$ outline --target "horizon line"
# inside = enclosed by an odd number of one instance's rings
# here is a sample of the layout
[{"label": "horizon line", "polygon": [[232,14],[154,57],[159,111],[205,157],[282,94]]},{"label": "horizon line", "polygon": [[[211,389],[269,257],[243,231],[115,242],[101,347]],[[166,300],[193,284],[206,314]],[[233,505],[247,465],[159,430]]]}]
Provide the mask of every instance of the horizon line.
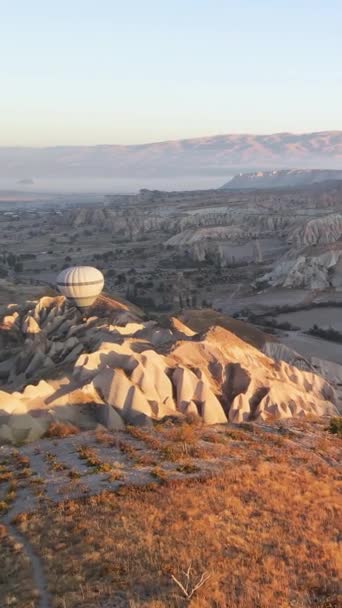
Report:
[{"label": "horizon line", "polygon": [[35,149],[58,148],[89,147],[141,147],[153,145],[191,141],[194,141],[204,139],[213,139],[221,137],[243,137],[247,136],[264,137],[289,135],[300,136],[330,134],[342,134],[342,129],[329,130],[309,131],[300,132],[294,131],[278,131],[266,133],[254,132],[239,132],[221,133],[192,137],[185,137],[170,139],[153,140],[138,144],[105,143],[89,144],[58,144],[34,145],[26,144],[0,145],[0,149],[8,148],[13,149],[20,148]]}]

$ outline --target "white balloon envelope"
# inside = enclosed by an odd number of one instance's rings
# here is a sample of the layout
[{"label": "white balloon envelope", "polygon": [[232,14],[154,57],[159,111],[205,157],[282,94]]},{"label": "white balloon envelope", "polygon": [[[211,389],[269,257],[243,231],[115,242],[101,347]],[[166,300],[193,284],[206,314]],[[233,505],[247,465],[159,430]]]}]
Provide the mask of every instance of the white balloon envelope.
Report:
[{"label": "white balloon envelope", "polygon": [[74,266],[62,270],[57,277],[56,282],[57,287],[64,296],[81,310],[91,306],[103,289],[104,283],[104,278],[102,273],[96,268],[88,266]]}]

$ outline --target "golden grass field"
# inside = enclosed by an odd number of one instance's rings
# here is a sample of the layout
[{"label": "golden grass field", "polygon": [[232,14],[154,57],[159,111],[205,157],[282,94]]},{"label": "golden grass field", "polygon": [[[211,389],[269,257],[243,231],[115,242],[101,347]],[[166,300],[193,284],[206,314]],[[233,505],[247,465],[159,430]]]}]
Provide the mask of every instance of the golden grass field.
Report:
[{"label": "golden grass field", "polygon": [[[66,497],[56,502],[46,500],[31,512],[20,512],[11,517],[11,501],[1,527],[0,582],[1,606],[14,606],[18,608],[38,608],[40,599],[25,551],[26,542],[38,558],[43,572],[49,606],[56,608],[170,608],[188,606],[196,608],[337,608],[342,605],[339,585],[342,569],[340,546],[342,513],[340,472],[338,466],[341,450],[341,437],[328,432],[322,421],[297,421],[264,429],[253,424],[213,430],[195,423],[159,425],[150,429],[132,429],[120,435],[120,449],[131,458],[132,466],[137,470],[150,465],[151,481],[137,488],[124,483],[114,492],[107,491],[105,483],[101,492],[76,499]],[[16,469],[2,465],[3,483],[41,485],[26,473],[29,463],[18,453]],[[96,445],[119,445],[111,433],[97,433]],[[222,462],[221,466],[196,475],[196,459],[200,462]],[[99,467],[91,449],[85,446],[80,456],[93,467]],[[147,451],[130,449],[128,439],[139,441]],[[11,529],[18,531],[24,542],[22,546],[11,537]],[[168,469],[170,463],[183,473],[176,477]],[[51,438],[55,444],[66,440]]]}]

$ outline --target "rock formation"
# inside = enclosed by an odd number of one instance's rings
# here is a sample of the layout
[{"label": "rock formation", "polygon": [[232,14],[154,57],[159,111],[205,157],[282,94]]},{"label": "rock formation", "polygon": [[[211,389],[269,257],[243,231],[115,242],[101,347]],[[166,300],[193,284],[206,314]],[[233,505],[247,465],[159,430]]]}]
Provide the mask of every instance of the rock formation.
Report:
[{"label": "rock formation", "polygon": [[275,341],[271,342],[267,341],[262,348],[262,352],[273,359],[283,361],[304,371],[312,371],[327,380],[328,383],[334,386],[336,392],[339,394],[341,403],[342,403],[342,393],[341,389],[342,385],[342,365],[334,362],[318,358],[313,356],[305,357],[282,343]]},{"label": "rock formation", "polygon": [[327,289],[332,287],[338,290],[342,288],[342,243],[337,243],[333,245],[314,248],[309,247],[302,250],[296,255],[293,251],[288,254],[275,264],[273,270],[262,277],[257,281],[262,283],[266,282],[273,286],[280,286],[294,288],[303,288],[315,290],[320,290]]},{"label": "rock formation", "polygon": [[289,169],[278,169],[270,171],[260,171],[252,173],[241,173],[235,176],[229,181],[222,186],[222,189],[269,188],[285,188],[311,185],[330,180],[342,180],[342,170]]},{"label": "rock formation", "polygon": [[73,309],[69,309],[62,297],[43,299],[4,316],[0,336],[13,334],[13,344],[1,364],[1,372],[5,383],[0,395],[0,441],[30,441],[42,436],[52,421],[70,422],[82,429],[94,428],[98,423],[112,429],[122,429],[125,424],[148,424],[166,417],[196,414],[209,424],[298,416],[336,414],[334,390],[327,381],[310,371],[302,371],[282,361],[275,361],[222,327],[213,327],[201,333],[195,333],[178,320],[170,320],[169,328],[163,328],[151,321],[143,322],[129,311],[113,307],[100,317],[95,314],[84,323]]},{"label": "rock formation", "polygon": [[341,239],[342,235],[342,214],[332,214],[318,218],[311,219],[302,225],[298,227],[290,233],[288,241],[295,247],[303,247],[311,245],[333,243]]}]

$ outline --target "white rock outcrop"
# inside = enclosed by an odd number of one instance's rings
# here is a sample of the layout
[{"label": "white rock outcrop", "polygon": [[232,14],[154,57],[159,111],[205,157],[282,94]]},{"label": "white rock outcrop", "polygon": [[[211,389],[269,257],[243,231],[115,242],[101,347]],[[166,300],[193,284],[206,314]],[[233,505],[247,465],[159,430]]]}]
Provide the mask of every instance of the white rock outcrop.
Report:
[{"label": "white rock outcrop", "polygon": [[[127,332],[117,332],[117,326],[105,323],[106,333],[101,325],[94,327],[84,323],[82,343],[69,337],[70,329],[82,324],[80,320],[69,326],[69,314],[60,298],[48,303],[48,310],[42,315],[43,306],[36,306],[40,329],[38,342],[30,339],[30,363],[14,358],[17,369],[9,378],[26,378],[23,389],[12,392],[8,389],[0,392],[0,440],[14,442],[31,441],[43,435],[52,421],[70,422],[78,427],[88,429],[101,424],[112,430],[121,430],[125,424],[147,424],[168,416],[180,416],[191,413],[200,416],[208,425],[253,420],[260,421],[295,416],[336,414],[336,394],[329,383],[311,371],[300,370],[283,361],[275,361],[221,327],[213,327],[202,334],[196,334],[176,319],[171,319],[167,339],[161,346],[154,346],[153,333],[161,330],[157,324],[146,323],[150,340],[138,338],[145,323],[126,326]],[[52,343],[46,350],[49,340],[40,344],[46,323],[56,320],[57,311],[65,317],[58,326],[64,328],[57,342],[63,345],[56,350],[60,364],[57,376],[50,368]],[[30,366],[35,357],[39,357],[39,370],[47,379],[28,383],[28,376],[37,377],[37,365]],[[75,353],[80,343],[84,352],[69,360],[70,353]],[[65,364],[65,375],[60,374]],[[43,365],[48,358],[48,367]]]}]

